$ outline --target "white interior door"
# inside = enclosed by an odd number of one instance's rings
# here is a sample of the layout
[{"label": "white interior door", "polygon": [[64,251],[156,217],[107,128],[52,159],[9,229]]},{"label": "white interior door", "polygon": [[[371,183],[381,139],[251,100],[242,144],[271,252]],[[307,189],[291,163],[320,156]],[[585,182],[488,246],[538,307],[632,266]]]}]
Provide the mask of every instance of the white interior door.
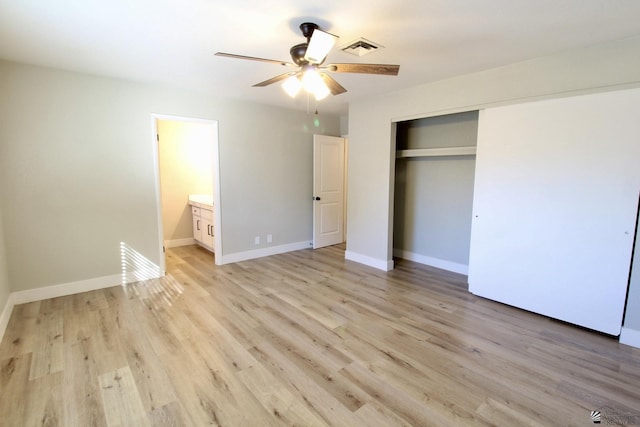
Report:
[{"label": "white interior door", "polygon": [[344,173],[345,143],[344,138],[320,135],[314,135],[313,200],[314,205],[313,212],[313,248],[317,248],[342,243],[344,239]]}]

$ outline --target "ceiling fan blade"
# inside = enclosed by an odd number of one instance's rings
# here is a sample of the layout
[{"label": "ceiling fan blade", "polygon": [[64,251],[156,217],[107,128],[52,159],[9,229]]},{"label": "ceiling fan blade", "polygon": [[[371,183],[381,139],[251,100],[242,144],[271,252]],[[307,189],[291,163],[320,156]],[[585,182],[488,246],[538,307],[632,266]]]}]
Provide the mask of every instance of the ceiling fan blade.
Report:
[{"label": "ceiling fan blade", "polygon": [[338,37],[332,34],[322,31],[317,28],[314,29],[304,56],[304,59],[313,64],[319,64],[323,62],[327,55],[334,45]]},{"label": "ceiling fan blade", "polygon": [[400,65],[382,64],[369,64],[347,63],[339,63],[337,64],[330,64],[326,66],[326,69],[333,72],[358,73],[370,74],[389,75],[398,76]]},{"label": "ceiling fan blade", "polygon": [[267,80],[253,85],[253,87],[262,87],[270,85],[286,79],[291,76],[297,74],[294,72],[288,72],[290,73],[286,73],[279,75]]},{"label": "ceiling fan blade", "polygon": [[334,79],[329,75],[325,73],[320,73],[320,75],[325,83],[329,89],[332,95],[339,95],[339,94],[347,92],[347,90],[342,86]]},{"label": "ceiling fan blade", "polygon": [[234,54],[221,52],[216,52],[215,55],[218,56],[226,57],[230,58],[248,60],[264,62],[271,63],[279,64],[285,66],[291,66],[296,67],[297,65],[290,62],[254,57]]}]

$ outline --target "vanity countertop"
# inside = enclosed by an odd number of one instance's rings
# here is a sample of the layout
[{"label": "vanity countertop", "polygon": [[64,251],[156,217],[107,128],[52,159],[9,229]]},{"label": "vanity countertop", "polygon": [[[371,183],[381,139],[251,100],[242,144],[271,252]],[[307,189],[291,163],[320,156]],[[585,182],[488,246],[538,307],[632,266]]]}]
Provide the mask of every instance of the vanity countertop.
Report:
[{"label": "vanity countertop", "polygon": [[203,208],[213,208],[213,195],[201,195],[195,194],[193,195],[189,195],[189,204],[195,206]]}]

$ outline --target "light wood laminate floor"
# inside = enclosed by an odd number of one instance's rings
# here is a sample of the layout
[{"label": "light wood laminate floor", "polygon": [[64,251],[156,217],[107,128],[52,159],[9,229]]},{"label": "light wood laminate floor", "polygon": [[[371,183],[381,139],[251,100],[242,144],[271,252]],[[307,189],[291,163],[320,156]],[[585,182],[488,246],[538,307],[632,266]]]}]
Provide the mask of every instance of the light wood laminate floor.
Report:
[{"label": "light wood laminate floor", "polygon": [[465,277],[399,259],[394,271],[385,273],[344,260],[344,246],[299,251],[220,267],[213,266],[213,255],[196,246],[171,249],[167,253],[169,277],[16,306],[0,348],[0,424],[4,426],[58,425],[63,426],[269,426],[292,425],[304,426],[551,425],[591,426],[590,411],[601,408],[603,416],[633,416],[640,425],[640,350],[619,344],[615,339],[468,294]]}]

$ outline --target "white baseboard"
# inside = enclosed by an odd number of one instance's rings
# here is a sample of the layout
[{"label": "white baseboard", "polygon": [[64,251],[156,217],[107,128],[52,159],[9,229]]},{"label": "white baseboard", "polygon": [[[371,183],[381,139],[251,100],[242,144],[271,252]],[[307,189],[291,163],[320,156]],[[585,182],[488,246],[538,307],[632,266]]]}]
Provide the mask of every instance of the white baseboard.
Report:
[{"label": "white baseboard", "polygon": [[88,291],[110,287],[122,284],[123,279],[121,274],[82,280],[74,282],[42,287],[28,290],[13,292],[14,302],[15,305],[75,294]]},{"label": "white baseboard", "polygon": [[138,281],[151,279],[150,275],[159,273],[146,271],[134,271],[128,272],[124,275],[120,274],[101,277],[54,285],[14,292],[10,293],[8,300],[0,316],[0,341],[3,336],[13,309],[15,305],[23,304],[42,300],[52,298],[71,295],[79,293],[111,287]]},{"label": "white baseboard", "polygon": [[410,252],[399,249],[393,249],[394,256],[400,258],[420,263],[426,265],[461,274],[468,275],[468,265],[453,262]]},{"label": "white baseboard", "polygon": [[14,296],[12,292],[9,296],[0,316],[0,342],[1,342],[7,327],[13,308],[15,304],[14,301]]},{"label": "white baseboard", "polygon": [[621,332],[619,338],[620,343],[635,347],[640,349],[640,331],[628,328],[622,327]]},{"label": "white baseboard", "polygon": [[345,251],[345,259],[356,262],[384,271],[389,271],[394,268],[394,264],[393,260],[382,260],[364,255],[350,251]]},{"label": "white baseboard", "polygon": [[196,244],[196,242],[194,238],[182,238],[184,239],[166,240],[165,239],[164,244],[165,248],[171,248]]},{"label": "white baseboard", "polygon": [[237,262],[274,255],[298,250],[311,248],[312,242],[310,241],[303,241],[284,245],[272,246],[248,251],[225,255],[222,256],[221,264],[225,264]]}]

